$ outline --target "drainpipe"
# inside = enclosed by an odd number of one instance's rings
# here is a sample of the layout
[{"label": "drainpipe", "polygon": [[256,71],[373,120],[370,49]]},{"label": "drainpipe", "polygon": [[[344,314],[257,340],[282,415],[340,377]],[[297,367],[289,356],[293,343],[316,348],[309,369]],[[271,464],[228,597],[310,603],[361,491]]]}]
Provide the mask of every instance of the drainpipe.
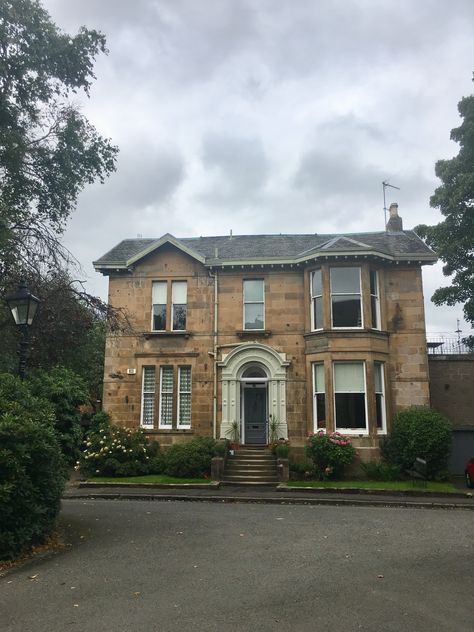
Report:
[{"label": "drainpipe", "polygon": [[216,269],[215,275],[208,271],[209,276],[214,279],[214,312],[213,351],[211,355],[213,356],[213,438],[217,440],[217,363],[218,359],[217,355],[218,351],[218,320],[217,322],[218,314],[218,274]]}]

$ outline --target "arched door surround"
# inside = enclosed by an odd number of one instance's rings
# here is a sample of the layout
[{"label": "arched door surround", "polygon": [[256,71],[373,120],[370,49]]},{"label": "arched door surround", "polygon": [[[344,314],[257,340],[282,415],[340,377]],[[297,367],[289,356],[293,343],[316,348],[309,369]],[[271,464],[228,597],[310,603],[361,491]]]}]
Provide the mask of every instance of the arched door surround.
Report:
[{"label": "arched door surround", "polygon": [[[287,368],[290,364],[285,353],[280,353],[268,346],[257,342],[240,344],[229,353],[223,356],[222,361],[218,363],[222,388],[222,419],[220,429],[220,438],[229,438],[233,422],[237,421],[240,427],[240,434],[241,440],[245,441],[245,427],[242,422],[245,416],[244,403],[244,389],[252,384],[261,385],[256,388],[265,388],[266,409],[265,414],[267,424],[269,415],[278,420],[280,426],[279,433],[280,437],[288,437],[286,413],[286,392]],[[260,396],[258,407],[263,405],[262,395]]]}]

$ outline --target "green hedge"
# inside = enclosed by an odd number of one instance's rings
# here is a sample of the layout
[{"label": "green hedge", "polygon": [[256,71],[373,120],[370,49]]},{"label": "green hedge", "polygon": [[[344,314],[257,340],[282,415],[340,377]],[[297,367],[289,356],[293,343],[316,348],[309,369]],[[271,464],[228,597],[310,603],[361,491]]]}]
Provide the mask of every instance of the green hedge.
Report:
[{"label": "green hedge", "polygon": [[65,471],[62,454],[56,434],[52,426],[34,420],[25,415],[20,416],[5,411],[0,417],[0,560],[14,559],[25,547],[39,544],[45,541],[53,528],[60,508],[60,501],[65,481]]},{"label": "green hedge", "polygon": [[211,465],[211,460],[216,452],[216,441],[211,438],[202,437],[193,439],[190,443],[173,445],[164,452],[163,457],[163,473],[170,476],[188,478],[204,477],[210,473]]},{"label": "green hedge", "polygon": [[451,448],[452,436],[451,426],[448,420],[437,412],[427,407],[412,407],[400,412],[394,419],[391,434],[381,444],[382,455],[387,462],[397,466],[404,470],[410,470],[417,457],[427,461],[427,478],[436,480],[445,479],[448,475],[448,460]]}]

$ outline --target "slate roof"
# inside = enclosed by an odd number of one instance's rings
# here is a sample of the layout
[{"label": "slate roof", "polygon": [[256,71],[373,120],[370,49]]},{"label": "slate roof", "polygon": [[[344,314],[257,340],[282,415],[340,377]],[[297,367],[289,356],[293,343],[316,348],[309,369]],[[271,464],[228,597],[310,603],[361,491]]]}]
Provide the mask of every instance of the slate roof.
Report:
[{"label": "slate roof", "polygon": [[411,230],[393,233],[389,232],[376,232],[345,234],[289,234],[214,236],[190,238],[178,238],[168,235],[155,239],[125,239],[93,263],[98,271],[105,271],[112,268],[125,268],[154,250],[153,243],[158,247],[168,240],[175,245],[180,246],[191,255],[205,259],[205,265],[211,266],[240,263],[303,262],[307,259],[316,257],[337,255],[342,253],[352,255],[362,254],[373,255],[393,260],[416,260],[425,263],[435,263],[436,257],[432,250]]}]

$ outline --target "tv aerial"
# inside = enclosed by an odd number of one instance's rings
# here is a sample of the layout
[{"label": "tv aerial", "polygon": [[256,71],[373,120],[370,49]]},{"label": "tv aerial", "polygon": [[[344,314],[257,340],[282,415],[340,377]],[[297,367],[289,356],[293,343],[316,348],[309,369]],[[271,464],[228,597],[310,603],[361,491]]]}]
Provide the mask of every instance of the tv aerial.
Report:
[{"label": "tv aerial", "polygon": [[386,198],[386,189],[387,187],[395,189],[400,190],[400,188],[396,186],[392,185],[387,181],[382,181],[383,193],[384,211],[384,215],[385,227],[387,224],[387,217]]}]

